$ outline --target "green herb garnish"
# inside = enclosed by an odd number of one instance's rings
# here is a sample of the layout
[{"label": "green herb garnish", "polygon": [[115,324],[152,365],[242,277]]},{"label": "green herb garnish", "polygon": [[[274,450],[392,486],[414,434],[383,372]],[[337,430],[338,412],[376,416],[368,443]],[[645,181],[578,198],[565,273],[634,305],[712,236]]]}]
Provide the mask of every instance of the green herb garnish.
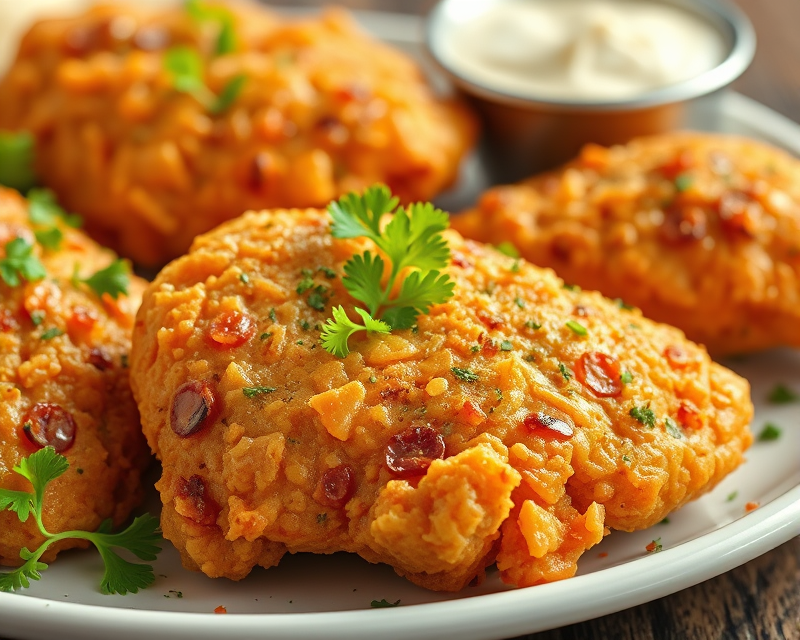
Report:
[{"label": "green herb garnish", "polygon": [[766,423],[763,429],[757,438],[759,442],[773,441],[779,439],[781,432],[780,428],[772,423]]},{"label": "green herb garnish", "polygon": [[52,251],[56,251],[60,248],[63,237],[63,232],[57,227],[52,227],[42,230],[36,230],[34,233],[37,241],[44,247]]},{"label": "green herb garnish", "polygon": [[541,328],[542,326],[543,325],[533,320],[529,320],[525,322],[525,327],[533,330],[537,330]]},{"label": "green herb garnish", "polygon": [[42,340],[50,340],[56,337],[62,336],[66,332],[59,328],[55,327],[46,330],[42,334],[40,338]]},{"label": "green herb garnish", "polygon": [[234,25],[235,22],[233,13],[224,7],[209,5],[199,0],[188,0],[185,7],[190,16],[195,20],[199,22],[212,22],[218,25],[219,30],[215,47],[215,55],[223,55],[235,51],[237,47],[236,35]]},{"label": "green herb garnish", "polygon": [[569,328],[578,336],[584,336],[588,335],[588,330],[582,325],[576,321],[570,320],[564,324]]},{"label": "green herb garnish", "polygon": [[[449,264],[450,252],[442,233],[449,225],[448,215],[427,202],[397,208],[398,201],[385,186],[373,186],[360,196],[352,193],[329,205],[328,210],[333,220],[331,231],[335,238],[369,237],[388,259],[389,275],[386,284],[382,286],[385,261],[379,254],[368,251],[352,257],[344,266],[343,284],[352,297],[366,305],[368,310],[354,308],[365,324],[358,324],[349,320],[343,306],[333,310],[333,318],[328,319],[322,334],[322,346],[332,354],[343,357],[349,353],[347,341],[352,334],[361,330],[388,333],[392,330],[413,328],[420,314],[426,314],[433,304],[441,303],[452,297],[455,284],[443,270]],[[404,277],[398,293],[391,298],[399,273],[408,268],[414,269]],[[390,222],[381,229],[381,216],[395,212]]]},{"label": "green herb garnish", "polygon": [[500,344],[500,350],[503,351],[509,351],[513,350],[513,346],[512,342],[507,340],[503,340]]},{"label": "green herb garnish", "polygon": [[675,179],[674,183],[677,191],[680,193],[684,192],[690,188],[694,182],[693,177],[687,174],[681,174]]},{"label": "green herb garnish", "polygon": [[504,241],[496,246],[497,251],[509,257],[517,259],[521,257],[519,252],[515,245],[509,241]]},{"label": "green herb garnish", "polygon": [[78,228],[82,226],[83,221],[80,215],[67,213],[58,203],[54,193],[48,189],[33,189],[27,194],[29,219],[33,224],[47,226],[52,226],[62,222],[73,228]]},{"label": "green herb garnish", "polygon": [[264,386],[256,386],[252,387],[244,387],[242,391],[245,396],[249,398],[253,398],[261,394],[267,394],[276,391],[276,388],[272,387]]},{"label": "green herb garnish", "polygon": [[682,439],[682,433],[678,425],[670,416],[665,419],[665,428],[668,434],[677,439]]},{"label": "green herb garnish", "polygon": [[738,491],[732,491],[726,498],[726,502],[731,502],[735,500],[738,496]]},{"label": "green herb garnish", "polygon": [[0,260],[0,277],[10,286],[15,287],[20,284],[20,277],[30,282],[41,280],[46,276],[45,268],[33,253],[33,245],[28,243],[25,239],[18,237],[8,242],[5,246],[6,257]]},{"label": "green herb garnish", "polygon": [[793,391],[783,384],[777,384],[772,390],[768,396],[768,402],[775,404],[785,404],[800,401],[800,394]]},{"label": "green herb garnish", "polygon": [[451,371],[456,378],[462,381],[471,383],[479,381],[479,376],[473,372],[469,369],[463,369],[456,367],[452,367]]},{"label": "green herb garnish", "polygon": [[250,278],[248,274],[243,272],[239,276],[239,280],[244,284],[249,284],[250,280]]},{"label": "green herb garnish", "polygon": [[559,362],[558,367],[561,374],[566,381],[570,380],[572,376],[572,373],[563,363]]},{"label": "green herb garnish", "polygon": [[517,306],[521,309],[525,308],[526,304],[526,302],[522,299],[520,297],[516,297],[514,301]]},{"label": "green herb garnish", "polygon": [[620,379],[620,380],[622,384],[630,384],[633,380],[633,374],[628,371],[626,371],[621,374]]},{"label": "green herb garnish", "polygon": [[148,514],[136,518],[128,528],[116,534],[111,533],[112,523],[110,519],[104,521],[96,532],[70,531],[53,534],[46,529],[42,521],[43,504],[47,485],[67,471],[69,465],[67,459],[50,447],[46,447],[23,459],[13,470],[31,482],[34,492],[0,489],[0,508],[16,512],[20,521],[24,523],[32,514],[41,534],[47,539],[33,553],[24,547],[20,552],[20,558],[26,562],[12,572],[0,573],[0,591],[13,591],[30,586],[30,580],[40,580],[42,570],[49,566],[39,560],[51,545],[65,539],[82,539],[90,541],[99,551],[105,566],[105,572],[99,588],[103,594],[118,594],[135,593],[153,583],[155,578],[152,566],[132,563],[123,559],[112,549],[117,548],[125,549],[140,559],[148,561],[155,560],[159,551],[161,538],[158,531],[158,519]]},{"label": "green herb garnish", "polygon": [[87,284],[101,299],[104,294],[108,294],[115,300],[121,295],[127,295],[130,281],[130,266],[125,260],[117,259],[107,267],[96,272],[92,275],[86,278],[79,277],[79,265],[75,265],[72,281],[73,285],[77,287],[81,284]]},{"label": "green herb garnish", "polygon": [[202,57],[196,50],[183,46],[179,46],[168,50],[164,56],[164,68],[170,75],[173,87],[176,91],[189,94],[195,98],[213,115],[219,115],[228,109],[237,99],[246,81],[246,77],[240,74],[234,77],[227,82],[218,96],[213,93],[205,83]]},{"label": "green herb garnish", "polygon": [[643,406],[641,407],[635,407],[630,410],[629,415],[648,428],[654,428],[656,419],[653,411],[647,406]]},{"label": "green herb garnish", "polygon": [[16,189],[23,193],[37,184],[37,179],[34,169],[35,139],[32,134],[26,131],[14,132],[0,131],[0,184]]},{"label": "green herb garnish", "polygon": [[370,607],[375,608],[388,608],[395,607],[399,605],[401,601],[400,599],[394,602],[388,602],[385,598],[379,601],[375,600],[371,601]]}]

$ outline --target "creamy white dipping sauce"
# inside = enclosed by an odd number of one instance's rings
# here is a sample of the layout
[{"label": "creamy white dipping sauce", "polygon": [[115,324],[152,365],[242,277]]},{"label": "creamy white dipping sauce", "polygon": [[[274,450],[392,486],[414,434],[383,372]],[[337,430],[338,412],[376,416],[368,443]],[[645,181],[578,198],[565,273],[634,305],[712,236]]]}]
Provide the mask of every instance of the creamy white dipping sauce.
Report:
[{"label": "creamy white dipping sauce", "polygon": [[498,2],[462,0],[451,13],[448,28],[440,30],[440,40],[436,47],[444,63],[463,78],[493,89],[525,97],[558,100],[616,100],[630,98],[698,75],[717,66],[727,55],[727,45],[718,30],[699,15],[669,4],[647,0],[510,0]]}]

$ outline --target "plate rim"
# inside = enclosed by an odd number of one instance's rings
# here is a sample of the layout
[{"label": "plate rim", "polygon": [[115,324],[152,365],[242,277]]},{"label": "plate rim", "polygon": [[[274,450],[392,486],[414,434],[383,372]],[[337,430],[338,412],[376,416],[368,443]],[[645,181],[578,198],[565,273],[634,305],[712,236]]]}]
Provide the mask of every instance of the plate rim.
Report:
[{"label": "plate rim", "polygon": [[[321,612],[240,614],[220,616],[209,613],[166,611],[66,602],[18,593],[0,593],[0,617],[5,625],[1,633],[20,638],[51,638],[54,630],[71,637],[70,630],[80,631],[80,638],[128,637],[129,633],[191,640],[280,637],[290,640],[312,640],[318,638],[357,640],[405,640],[411,632],[417,638],[442,638],[458,632],[460,640],[494,640],[547,630],[599,617],[675,593],[733,569],[800,535],[800,482],[756,510],[710,532],[655,554],[559,582],[437,602],[405,605],[396,609],[357,609]],[[800,124],[753,99],[729,90],[721,99],[722,117],[743,123],[761,138],[800,157]],[[413,15],[379,11],[357,10],[350,12],[364,24],[374,27],[373,35],[386,39],[382,30],[401,26],[401,37],[391,39],[394,43],[415,44],[414,31],[421,33],[423,18]],[[565,599],[581,603],[573,609],[563,606]],[[639,574],[649,569],[649,580],[643,583]],[[616,581],[614,589],[607,589],[607,583]],[[290,13],[307,13],[305,8]]]}]

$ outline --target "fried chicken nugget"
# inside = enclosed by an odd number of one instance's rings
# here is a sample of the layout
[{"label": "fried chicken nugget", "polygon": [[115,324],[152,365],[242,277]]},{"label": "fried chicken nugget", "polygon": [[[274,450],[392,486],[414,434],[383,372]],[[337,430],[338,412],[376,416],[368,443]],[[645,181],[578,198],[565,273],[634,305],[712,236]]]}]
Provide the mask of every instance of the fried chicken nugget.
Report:
[{"label": "fried chicken nugget", "polygon": [[585,147],[578,158],[556,171],[540,175],[516,185],[493,188],[484,194],[476,208],[453,219],[453,226],[467,237],[495,244],[510,239],[528,261],[553,269],[568,282],[615,297],[641,308],[646,316],[682,328],[690,339],[705,344],[714,355],[741,353],[781,345],[800,346],[800,161],[777,149],[745,138],[691,133],[644,138],[608,149],[592,145]]},{"label": "fried chicken nugget", "polygon": [[[30,223],[27,203],[14,191],[0,188],[0,394],[0,488],[30,492],[30,483],[12,470],[23,458],[49,444],[70,461],[69,470],[50,484],[45,494],[43,520],[48,531],[95,530],[106,517],[121,525],[141,499],[140,475],[149,458],[129,384],[126,361],[130,348],[130,334],[145,282],[132,277],[127,294],[115,300],[106,294],[100,297],[87,286],[72,284],[76,268],[84,277],[108,266],[113,257],[79,232],[56,220],[44,225]],[[22,524],[16,513],[4,509],[0,514],[0,565],[19,565],[21,548],[36,549],[44,540],[32,517]],[[27,282],[8,261],[9,248],[18,238],[26,242],[34,259],[41,260],[46,277]],[[87,541],[65,540],[50,547],[42,557],[48,563],[63,549],[88,545]],[[34,231],[50,234],[49,249],[38,243]],[[57,249],[52,241],[54,228],[63,236]]]},{"label": "fried chicken nugget", "polygon": [[344,262],[369,247],[369,240],[334,240],[324,211],[252,212],[196,240],[190,253],[167,266],[146,292],[133,334],[132,383],[148,441],[162,463],[163,532],[181,552],[185,566],[213,575],[241,579],[255,564],[274,565],[284,552],[354,552],[373,562],[386,562],[417,585],[454,591],[483,576],[484,568],[496,560],[505,581],[526,586],[572,576],[580,554],[601,540],[608,526],[629,529],[647,526],[708,489],[739,464],[751,438],[747,425],[753,412],[747,382],[717,364],[676,329],[652,322],[596,294],[567,290],[555,275],[449,232],[455,297],[418,318],[417,329],[351,337],[350,354],[341,360],[320,348],[320,330],[333,305],[353,305],[340,280]]},{"label": "fried chicken nugget", "polygon": [[[286,20],[254,4],[209,5],[229,11],[235,35],[235,50],[217,55],[220,34],[213,21],[198,22],[183,7],[155,9],[120,5],[96,6],[78,17],[38,22],[24,37],[15,63],[0,84],[0,129],[32,131],[36,138],[37,169],[45,184],[56,191],[64,205],[86,217],[88,229],[107,245],[142,264],[159,266],[185,252],[195,236],[251,208],[323,205],[340,194],[383,181],[405,200],[428,200],[452,183],[476,132],[473,119],[460,104],[435,98],[417,66],[406,55],[364,35],[343,11],[330,11],[318,18]],[[215,102],[235,78],[243,84],[225,109]],[[173,80],[166,66],[181,68],[191,76]],[[189,73],[195,64],[206,87]]]}]

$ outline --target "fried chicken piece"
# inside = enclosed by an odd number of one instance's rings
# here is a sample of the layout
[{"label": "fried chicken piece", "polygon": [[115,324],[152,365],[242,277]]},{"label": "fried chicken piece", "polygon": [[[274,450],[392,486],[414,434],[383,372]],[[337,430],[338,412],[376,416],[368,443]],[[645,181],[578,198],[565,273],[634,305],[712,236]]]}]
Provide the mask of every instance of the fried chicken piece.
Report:
[{"label": "fried chicken piece", "polygon": [[751,438],[747,425],[752,414],[747,382],[715,363],[677,329],[652,322],[596,293],[567,290],[555,275],[447,231],[456,295],[418,318],[417,329],[350,337],[350,355],[340,360],[319,346],[320,328],[334,305],[353,306],[340,278],[345,261],[370,247],[370,241],[333,239],[325,212],[296,210],[249,213],[196,240],[190,253],[167,266],[146,292],[133,335],[132,383],[148,441],[163,465],[162,492],[164,533],[180,550],[186,565],[214,576],[243,577],[251,566],[275,564],[283,551],[327,553],[344,550],[393,566],[398,573],[427,588],[454,591],[482,577],[485,567],[497,560],[504,581],[527,586],[573,576],[579,555],[601,539],[608,526],[627,530],[647,526],[708,489],[739,464]]},{"label": "fried chicken piece", "polygon": [[[343,11],[330,11],[317,18],[285,20],[255,4],[233,3],[225,6],[232,16],[236,38],[234,51],[217,56],[219,30],[212,22],[197,22],[184,7],[158,9],[119,5],[98,6],[77,17],[37,22],[23,38],[16,61],[0,85],[0,129],[32,131],[36,138],[37,169],[45,184],[56,191],[66,207],[85,216],[90,233],[125,256],[145,265],[158,266],[185,252],[195,236],[251,208],[323,205],[343,193],[383,181],[405,200],[427,200],[446,188],[455,178],[460,160],[472,143],[476,126],[462,105],[436,98],[416,64],[403,54],[364,35]],[[192,66],[191,52],[197,52],[207,90],[179,91],[166,66]],[[246,78],[229,107],[219,110],[215,101],[234,78]],[[178,49],[178,62],[166,62]]]},{"label": "fried chicken piece", "polygon": [[[23,458],[49,444],[71,463],[67,472],[48,485],[44,500],[43,522],[48,531],[94,530],[108,517],[117,525],[125,521],[142,496],[140,474],[150,458],[140,429],[138,413],[130,390],[126,362],[130,348],[130,334],[145,282],[132,276],[127,295],[114,300],[109,295],[99,297],[88,286],[71,283],[76,267],[84,277],[108,266],[114,256],[62,222],[36,226],[29,221],[27,204],[15,191],[0,189],[0,318],[0,488],[31,492],[30,482],[12,470]],[[32,517],[22,524],[16,513],[4,509],[0,514],[0,565],[19,565],[21,548],[36,549],[44,540]],[[22,277],[14,286],[7,281],[8,247],[18,238],[33,246],[31,254],[41,261],[47,276],[27,283]],[[56,228],[63,236],[59,248],[43,248],[33,232],[52,232]],[[42,557],[48,563],[63,549],[89,544],[85,541],[65,540],[50,547]]]},{"label": "fried chicken piece", "polygon": [[558,170],[537,176],[517,185],[497,187],[485,192],[476,208],[453,219],[453,226],[466,236],[492,244],[511,240],[525,258],[540,266],[551,267],[568,282],[621,299],[640,308],[646,316],[682,328],[690,339],[705,344],[714,355],[734,354],[783,345],[800,346],[800,336],[796,329],[800,320],[800,162],[778,149],[744,138],[704,134],[674,134],[635,140],[627,145],[605,149],[592,144],[583,149],[579,157]]}]

